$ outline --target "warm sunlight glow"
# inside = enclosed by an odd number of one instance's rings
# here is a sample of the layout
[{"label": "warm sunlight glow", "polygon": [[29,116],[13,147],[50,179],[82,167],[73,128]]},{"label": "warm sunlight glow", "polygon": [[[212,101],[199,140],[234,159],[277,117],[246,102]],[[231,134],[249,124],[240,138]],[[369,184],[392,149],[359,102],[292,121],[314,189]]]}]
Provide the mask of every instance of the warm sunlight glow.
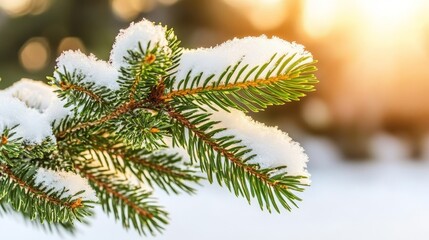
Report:
[{"label": "warm sunlight glow", "polygon": [[[424,5],[424,0],[351,0],[347,1],[335,0],[305,0],[303,8],[302,25],[304,30],[307,35],[313,38],[318,38],[325,37],[333,31],[339,28],[343,31],[355,32],[357,31],[362,34],[369,34],[369,32],[378,34],[383,33],[397,33],[404,30],[417,23],[417,14]],[[363,29],[363,33],[359,31]]]},{"label": "warm sunlight glow", "polygon": [[386,28],[391,29],[401,27],[406,27],[405,24],[412,24],[413,17],[422,5],[422,0],[358,0],[360,10],[363,14],[362,17],[366,20],[371,23],[374,28]]},{"label": "warm sunlight glow", "polygon": [[304,4],[303,21],[303,29],[307,35],[313,38],[320,38],[326,36],[332,29],[337,19],[338,10],[337,7],[339,3],[339,0],[306,0]]},{"label": "warm sunlight glow", "polygon": [[242,14],[246,17],[255,28],[261,30],[267,30],[274,29],[280,26],[285,21],[288,16],[287,8],[289,1],[281,0],[224,0],[224,2],[238,10]]},{"label": "warm sunlight glow", "polygon": [[[423,109],[427,109],[427,97],[425,93],[429,90],[428,76],[429,47],[429,2],[424,0],[306,0],[303,6],[304,10],[301,22],[304,33],[318,43],[323,42],[331,57],[336,57],[338,61],[342,63],[341,68],[336,69],[337,80],[338,84],[331,91],[336,105],[333,110],[345,121],[355,121],[355,119],[365,118],[365,122],[380,122],[386,116],[417,116]],[[346,97],[340,94],[346,92]]]}]

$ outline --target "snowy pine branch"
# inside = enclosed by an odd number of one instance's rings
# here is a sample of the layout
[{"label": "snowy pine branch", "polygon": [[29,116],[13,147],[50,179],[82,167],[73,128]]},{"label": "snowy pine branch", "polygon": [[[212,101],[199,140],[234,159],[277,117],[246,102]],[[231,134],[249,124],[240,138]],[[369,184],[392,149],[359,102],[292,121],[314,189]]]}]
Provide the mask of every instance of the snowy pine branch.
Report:
[{"label": "snowy pine branch", "polygon": [[91,213],[90,209],[97,203],[125,227],[135,229],[142,234],[153,234],[162,230],[167,222],[167,213],[151,196],[158,188],[169,193],[194,193],[196,184],[203,178],[198,169],[205,174],[210,182],[216,181],[238,196],[245,197],[250,204],[253,198],[263,209],[279,211],[283,208],[289,210],[301,199],[296,195],[311,183],[305,166],[308,159],[302,148],[286,134],[277,129],[255,122],[243,112],[260,111],[271,105],[278,105],[299,99],[314,90],[316,62],[303,46],[276,38],[252,37],[232,40],[210,49],[184,50],[172,29],[144,20],[120,31],[112,48],[109,63],[76,51],[65,51],[57,60],[55,72],[49,79],[52,87],[30,80],[22,80],[11,87],[0,92],[0,207],[4,213],[19,211],[25,217],[48,222],[51,228],[73,231],[73,220],[84,221]]},{"label": "snowy pine branch", "polygon": [[[269,142],[262,142],[258,143],[260,151],[256,152],[242,144],[243,141],[248,141],[258,134],[258,131],[270,131],[267,129],[253,128],[252,124],[241,120],[242,127],[246,132],[237,132],[237,136],[244,135],[246,139],[238,139],[233,135],[225,134],[228,128],[217,127],[220,121],[213,120],[212,115],[206,112],[190,111],[187,109],[181,113],[170,109],[169,114],[176,123],[173,132],[180,145],[187,148],[192,159],[200,161],[202,171],[206,172],[209,180],[211,183],[215,177],[220,184],[225,183],[226,187],[237,195],[245,196],[249,203],[251,198],[257,198],[261,208],[265,207],[271,212],[271,205],[278,211],[277,201],[286,209],[291,210],[289,202],[295,205],[295,200],[300,200],[292,191],[302,191],[303,184],[300,180],[309,176],[306,172],[305,167],[300,169],[292,175],[288,175],[286,170],[282,170],[286,165],[264,167],[268,161],[266,157],[279,157],[279,155],[274,154],[270,156],[271,148],[278,147],[270,144],[272,140],[266,139]],[[293,161],[299,161],[305,163],[307,158],[300,149],[289,155],[295,154]],[[285,138],[280,140],[283,147],[292,144],[289,139]],[[225,116],[225,120],[232,120]],[[259,157],[259,161],[253,161]]]},{"label": "snowy pine branch", "polygon": [[[73,223],[74,220],[80,220],[87,216],[91,215],[91,209],[86,203],[94,200],[93,196],[89,193],[84,193],[84,191],[73,191],[76,187],[71,183],[76,183],[75,179],[79,179],[80,177],[71,173],[59,173],[47,171],[41,168],[37,170],[25,164],[18,164],[13,167],[2,164],[0,167],[1,173],[0,178],[3,182],[0,186],[0,200],[10,205],[14,209],[23,213],[31,219],[37,219],[41,222],[46,221],[50,223]],[[90,193],[93,189],[86,188]]]},{"label": "snowy pine branch", "polygon": [[133,227],[140,233],[144,234],[148,231],[153,234],[155,231],[159,231],[163,229],[161,226],[167,223],[167,213],[157,205],[155,200],[150,197],[150,192],[138,186],[129,184],[126,178],[121,178],[119,177],[108,169],[101,167],[94,167],[89,165],[83,166],[76,163],[75,167],[84,177],[88,179],[91,185],[96,191],[101,205],[104,211],[108,214],[113,214],[116,220],[120,220],[125,228]]},{"label": "snowy pine branch", "polygon": [[313,73],[316,69],[311,54],[305,51],[301,45],[292,44],[277,38],[269,39],[263,36],[259,38],[253,38],[235,39],[211,49],[188,50],[182,56],[177,73],[173,75],[174,83],[165,97],[168,100],[179,98],[198,102],[205,105],[210,105],[214,104],[221,108],[231,107],[246,111],[246,110],[257,111],[265,109],[268,105],[278,105],[304,97],[306,92],[315,90],[313,86],[317,81]]}]

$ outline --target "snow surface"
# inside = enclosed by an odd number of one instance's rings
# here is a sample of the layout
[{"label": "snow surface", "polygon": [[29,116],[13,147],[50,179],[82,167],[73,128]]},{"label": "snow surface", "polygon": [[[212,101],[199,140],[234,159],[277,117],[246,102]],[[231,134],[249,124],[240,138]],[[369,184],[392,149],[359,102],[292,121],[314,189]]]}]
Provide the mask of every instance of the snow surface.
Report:
[{"label": "snow surface", "polygon": [[253,150],[249,155],[257,154],[248,162],[258,164],[263,168],[274,168],[287,165],[287,169],[278,170],[286,173],[291,176],[305,176],[308,178],[300,180],[304,183],[309,184],[309,179],[310,175],[307,171],[306,164],[308,161],[308,156],[304,153],[304,149],[298,143],[293,141],[288,135],[280,130],[276,127],[269,127],[262,123],[255,121],[250,117],[238,110],[230,109],[230,113],[223,110],[216,111],[210,110],[212,114],[211,118],[216,121],[221,121],[216,126],[219,128],[226,128],[228,129],[215,135],[215,137],[234,136],[238,139],[243,140],[240,144],[248,147]]},{"label": "snow surface", "polygon": [[56,240],[60,238],[66,240],[78,239],[82,240],[105,239],[132,239],[175,240],[179,239],[196,240],[234,240],[238,239],[255,240],[268,239],[321,240],[378,240],[382,239],[397,240],[427,240],[429,235],[427,224],[429,220],[429,192],[425,190],[429,184],[429,161],[418,163],[407,160],[389,162],[384,160],[378,162],[362,164],[344,164],[341,159],[332,160],[332,156],[339,156],[339,152],[326,141],[320,138],[309,138],[304,141],[310,158],[309,167],[312,171],[313,185],[300,195],[303,199],[299,204],[300,209],[293,209],[292,213],[271,214],[261,211],[255,201],[249,206],[243,198],[237,198],[224,188],[214,185],[197,186],[198,191],[196,195],[169,195],[160,191],[155,192],[160,202],[170,213],[170,224],[166,226],[164,234],[153,237],[142,237],[132,230],[124,230],[121,225],[105,215],[99,207],[95,208],[96,214],[95,218],[89,219],[92,225],[86,226],[78,224],[79,231],[75,236],[46,233],[23,222],[19,216],[8,215],[0,216],[0,227],[4,239]]},{"label": "snow surface", "polygon": [[58,98],[54,88],[40,81],[36,81],[29,79],[24,78],[19,81],[15,83],[10,87],[4,90],[5,93],[10,95],[14,97],[25,103],[29,107],[35,109],[44,114],[49,121],[59,120],[63,118],[70,113],[68,109],[64,108],[65,103]]},{"label": "snow surface", "polygon": [[370,142],[370,150],[373,157],[380,160],[391,161],[400,161],[408,156],[411,156],[411,147],[406,142],[387,133],[382,132],[375,134],[372,138]]},{"label": "snow surface", "polygon": [[[79,50],[74,51],[70,50],[62,53],[57,59],[57,71],[64,74],[66,69],[68,73],[73,73],[82,74],[84,77],[83,82],[89,83],[93,83],[97,86],[102,87],[106,87],[112,90],[119,90],[119,83],[117,82],[119,75],[118,70],[113,67],[105,61],[97,59],[96,56],[92,55],[88,56],[84,54]],[[59,75],[56,73],[54,75],[58,80]]]},{"label": "snow surface", "polygon": [[71,172],[48,170],[50,169],[39,168],[36,173],[35,182],[37,184],[42,184],[50,188],[54,188],[57,192],[65,189],[69,190],[62,195],[64,197],[72,196],[81,191],[86,191],[78,196],[81,197],[85,200],[96,201],[98,200],[95,192],[90,186],[87,180],[76,174]]},{"label": "snow surface", "polygon": [[132,50],[137,51],[139,48],[139,41],[144,50],[150,42],[149,48],[151,49],[158,45],[158,47],[163,48],[164,51],[171,51],[168,47],[168,43],[165,32],[165,28],[160,25],[156,25],[152,22],[145,19],[141,21],[136,23],[131,23],[129,27],[125,29],[121,29],[115,40],[115,42],[111,51],[110,61],[113,66],[118,69],[123,66],[126,66],[126,62],[124,60],[124,56],[128,56],[128,50]]},{"label": "snow surface", "polygon": [[[408,163],[404,161],[390,164],[381,163],[358,165],[337,163],[324,168],[320,166],[312,171],[313,185],[300,195],[304,200],[299,205],[300,209],[294,209],[291,213],[271,214],[261,211],[255,202],[250,207],[243,198],[237,198],[226,190],[215,185],[206,185],[198,188],[197,194],[192,196],[184,194],[178,196],[165,194],[159,191],[157,197],[170,213],[170,224],[166,226],[165,234],[154,237],[141,237],[133,231],[125,231],[120,224],[109,218],[97,206],[95,219],[90,219],[91,226],[78,225],[80,230],[75,237],[66,235],[60,238],[65,240],[78,239],[82,240],[105,239],[131,239],[176,240],[180,239],[195,240],[234,240],[238,239],[255,240],[268,239],[321,240],[378,240],[382,239],[397,240],[427,240],[429,235],[427,224],[429,220],[429,193],[426,189],[429,183],[429,163]],[[18,219],[7,215],[0,218],[3,239],[15,239],[52,240],[59,239],[58,235],[47,234],[24,223]],[[310,156],[314,162],[327,157],[327,155]]]},{"label": "snow surface", "polygon": [[69,111],[64,108],[64,103],[59,100],[56,96],[53,88],[41,82],[35,81],[28,79],[23,79],[9,88],[0,91],[0,134],[6,128],[11,128],[18,125],[14,130],[16,134],[13,138],[20,138],[30,143],[41,143],[45,138],[50,137],[55,140],[52,131],[51,125],[53,121],[60,119],[67,115]]},{"label": "snow surface", "polygon": [[[248,64],[247,70],[238,78],[238,82],[254,78],[257,70],[245,80],[246,72],[256,66],[260,66],[266,63],[276,54],[276,59],[259,75],[265,77],[269,70],[273,68],[277,59],[283,55],[291,56],[296,54],[291,62],[296,59],[303,57],[309,57],[297,66],[313,61],[311,53],[305,51],[303,46],[295,43],[291,43],[276,37],[269,38],[264,35],[259,37],[248,37],[240,39],[236,38],[211,48],[201,48],[184,50],[178,67],[177,72],[174,76],[176,77],[176,89],[181,80],[185,79],[189,72],[192,71],[190,75],[191,78],[197,77],[201,72],[203,80],[213,74],[216,75],[211,81],[217,81],[219,77],[229,66],[234,65],[241,61],[241,68]],[[239,71],[236,71],[232,77],[235,81]],[[203,85],[204,81],[200,81],[199,88]],[[275,70],[270,76],[277,75]],[[184,86],[180,86],[182,89]]]}]

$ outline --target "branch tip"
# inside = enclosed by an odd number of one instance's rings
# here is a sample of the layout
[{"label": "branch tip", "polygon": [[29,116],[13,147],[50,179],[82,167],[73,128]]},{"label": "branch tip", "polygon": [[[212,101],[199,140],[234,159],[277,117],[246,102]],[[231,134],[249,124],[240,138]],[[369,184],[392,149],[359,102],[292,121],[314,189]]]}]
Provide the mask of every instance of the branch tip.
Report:
[{"label": "branch tip", "polygon": [[1,145],[6,145],[8,143],[8,139],[7,136],[3,135],[2,134],[1,141]]},{"label": "branch tip", "polygon": [[73,209],[75,209],[83,206],[82,199],[83,198],[79,198],[77,199],[73,202],[70,204],[70,207]]},{"label": "branch tip", "polygon": [[152,64],[156,59],[156,55],[152,54],[148,54],[144,59],[144,64]]},{"label": "branch tip", "polygon": [[151,133],[159,133],[160,131],[161,130],[155,127],[152,127],[150,130]]}]

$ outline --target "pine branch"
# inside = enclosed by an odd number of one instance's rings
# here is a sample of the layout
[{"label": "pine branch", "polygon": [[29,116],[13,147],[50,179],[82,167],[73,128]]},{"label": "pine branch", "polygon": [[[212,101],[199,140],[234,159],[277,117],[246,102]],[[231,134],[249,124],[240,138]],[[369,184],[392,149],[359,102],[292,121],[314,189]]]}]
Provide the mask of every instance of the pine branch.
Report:
[{"label": "pine branch", "polygon": [[168,29],[166,27],[166,38],[168,42],[168,46],[171,51],[171,65],[166,69],[166,73],[163,77],[164,82],[166,87],[169,88],[173,86],[175,79],[171,76],[176,72],[178,67],[179,67],[180,61],[182,54],[183,49],[180,45],[181,41],[179,40],[175,34],[173,29],[172,28]]},{"label": "pine branch", "polygon": [[181,190],[188,193],[194,193],[196,189],[190,184],[197,183],[202,179],[196,172],[194,168],[181,157],[178,153],[168,152],[168,148],[165,150],[159,150],[155,152],[142,149],[131,149],[124,145],[115,144],[116,137],[110,137],[104,134],[98,135],[91,135],[89,140],[80,139],[84,141],[72,145],[81,152],[73,155],[80,155],[80,153],[90,153],[84,158],[90,161],[95,161],[104,168],[108,169],[112,172],[119,172],[122,174],[126,174],[128,170],[138,179],[143,183],[153,187],[157,186],[168,193],[170,192],[177,193]]},{"label": "pine branch", "polygon": [[[56,222],[61,223],[72,223],[75,219],[79,221],[85,217],[92,215],[90,208],[89,202],[82,200],[78,193],[73,196],[63,197],[65,189],[59,192],[50,187],[43,186],[42,184],[35,184],[34,179],[35,168],[23,165],[12,167],[2,164],[0,166],[0,192],[1,200],[7,202],[17,211],[23,212],[24,215],[28,215],[32,219],[37,219],[41,222],[47,221],[52,223]],[[44,206],[42,208],[33,206]]]},{"label": "pine branch", "polygon": [[105,87],[97,86],[92,82],[87,82],[88,75],[79,74],[75,71],[71,73],[66,70],[68,69],[63,69],[62,72],[56,71],[58,77],[54,78],[49,78],[51,84],[59,88],[58,97],[67,101],[66,107],[71,106],[74,113],[82,119],[92,119],[96,118],[112,108],[111,103],[113,92]]},{"label": "pine branch", "polygon": [[212,91],[223,91],[237,89],[246,89],[250,87],[259,87],[276,83],[280,81],[286,81],[298,77],[298,75],[294,76],[284,75],[277,76],[265,78],[262,78],[251,81],[238,82],[219,85],[215,85],[203,87],[190,88],[179,90],[175,90],[167,93],[165,97],[166,102],[176,97],[181,97],[189,95],[192,95],[207,91],[207,92]]},{"label": "pine branch", "polygon": [[[316,69],[312,56],[299,45],[289,43],[280,39],[267,37],[236,39],[211,49],[183,50],[173,30],[142,21],[121,32],[117,37],[108,63],[77,51],[67,51],[58,58],[57,65],[51,84],[57,87],[58,100],[53,96],[42,99],[53,91],[28,80],[15,90],[0,95],[0,208],[7,212],[9,206],[30,218],[46,221],[53,226],[73,226],[73,220],[82,221],[91,214],[89,200],[95,196],[75,191],[82,187],[88,193],[95,191],[105,212],[111,214],[127,228],[133,228],[142,234],[160,232],[168,220],[167,214],[151,197],[151,188],[159,187],[168,193],[194,193],[194,186],[202,178],[193,168],[199,166],[210,182],[216,180],[238,196],[243,196],[250,202],[255,198],[262,209],[280,211],[281,206],[289,211],[300,199],[294,194],[303,190],[308,174],[306,168],[307,157],[300,146],[279,130],[257,124],[239,111],[260,111],[271,105],[277,105],[299,99],[314,89],[317,80],[313,73]],[[264,148],[252,142],[256,131],[268,133],[264,138],[276,149],[267,155]],[[35,87],[40,91],[27,95],[27,89]],[[68,185],[61,181],[62,177],[67,179]],[[46,187],[40,179],[52,185]],[[84,179],[73,173],[78,172]],[[29,124],[28,119],[36,121]]]},{"label": "pine branch", "polygon": [[0,199],[0,216],[3,216],[5,214],[9,214],[13,212],[13,210],[8,204],[4,202],[2,198],[0,196],[1,201]]},{"label": "pine branch", "polygon": [[143,100],[147,93],[151,91],[152,87],[157,84],[160,78],[166,74],[166,70],[171,66],[170,54],[164,51],[164,49],[157,45],[155,47],[151,47],[151,42],[147,42],[147,46],[143,47],[139,42],[138,50],[134,51],[130,50],[127,56],[124,56],[124,60],[128,65],[121,67],[120,72],[119,83],[121,88],[119,91],[119,96],[122,101],[127,101],[131,102]]},{"label": "pine branch", "polygon": [[10,129],[6,128],[1,135],[0,150],[0,163],[8,164],[9,165],[13,165],[13,163],[12,159],[17,158],[24,150],[22,144],[22,143],[19,138],[15,139],[13,138],[15,134],[13,131],[14,127]]},{"label": "pine branch", "polygon": [[300,183],[301,176],[288,176],[285,174],[279,174],[272,176],[277,169],[261,169],[259,165],[246,163],[254,156],[244,156],[251,151],[244,146],[238,145],[240,141],[235,140],[233,136],[222,137],[217,139],[212,136],[224,130],[214,128],[216,122],[210,121],[209,114],[190,111],[186,114],[181,113],[170,107],[168,114],[176,123],[173,133],[175,138],[181,145],[187,149],[191,157],[195,160],[199,160],[201,164],[201,170],[207,173],[209,181],[212,182],[214,175],[219,184],[225,183],[227,187],[237,195],[244,196],[250,202],[251,197],[256,197],[260,205],[261,209],[266,208],[271,212],[271,204],[277,212],[278,211],[277,200],[285,209],[290,210],[291,208],[288,202],[296,206],[295,201],[300,200],[292,191],[302,191],[303,184]]},{"label": "pine branch", "polygon": [[124,142],[133,149],[139,149],[144,148],[150,151],[164,147],[163,137],[168,134],[169,129],[168,118],[164,114],[153,111],[149,111],[149,109],[135,109],[135,110],[124,114],[117,119],[117,127],[113,132],[118,141],[122,141]]},{"label": "pine branch", "polygon": [[71,235],[75,234],[77,230],[73,224],[69,223],[56,223],[58,222],[53,223],[46,221],[45,222],[33,221],[31,220],[31,216],[27,213],[16,211],[8,204],[1,200],[0,201],[0,217],[4,216],[2,214],[7,215],[16,214],[20,215],[25,222],[31,224],[32,226],[42,230],[46,232],[51,233],[55,232],[56,233],[61,234],[65,232]]},{"label": "pine branch", "polygon": [[[131,102],[135,101],[135,96],[138,89],[139,85],[141,85],[141,81],[145,76],[143,75],[147,74],[146,71],[149,72],[148,66],[154,63],[157,59],[156,55],[152,53],[146,53],[144,59],[140,60],[139,67],[135,75],[137,75],[132,83],[129,93],[129,98]],[[143,49],[141,53],[142,55],[143,53]]]},{"label": "pine branch", "polygon": [[74,122],[73,119],[70,119],[71,124],[67,124],[66,119],[62,121],[64,122],[58,127],[59,131],[55,134],[56,138],[62,139],[69,133],[73,133],[83,129],[100,125],[106,122],[117,118],[128,112],[129,112],[144,105],[145,101],[140,102],[127,102],[121,105],[115,109],[111,112],[100,118],[96,120],[77,123]]},{"label": "pine branch", "polygon": [[127,228],[134,227],[140,234],[146,234],[147,229],[152,235],[157,231],[159,232],[163,229],[161,224],[167,224],[167,213],[158,206],[154,204],[154,202],[150,197],[150,193],[136,186],[131,186],[122,179],[119,179],[110,172],[110,170],[99,167],[89,167],[87,163],[85,166],[76,163],[75,168],[90,181],[91,185],[95,188],[99,199],[104,211],[109,214],[113,213],[115,219],[121,221],[124,227]]},{"label": "pine branch", "polygon": [[[314,90],[314,85],[318,81],[312,73],[317,70],[314,65],[315,61],[308,62],[309,57],[303,57],[295,59],[295,55],[290,56],[284,55],[278,58],[274,55],[270,61],[261,66],[257,66],[250,69],[249,65],[242,66],[241,62],[230,66],[220,75],[211,75],[203,80],[202,73],[191,79],[190,72],[185,79],[178,81],[177,89],[171,88],[168,93],[164,96],[164,101],[170,101],[174,99],[182,99],[182,101],[194,101],[200,104],[218,107],[225,110],[230,107],[246,111],[250,110],[256,112],[264,109],[270,105],[280,105],[305,96],[305,92],[309,92]],[[271,69],[267,68],[272,65],[276,58],[277,60]]]},{"label": "pine branch", "polygon": [[190,193],[195,193],[195,189],[189,183],[198,183],[201,179],[191,167],[179,167],[184,164],[182,158],[176,154],[172,155],[164,153],[158,154],[151,154],[139,152],[132,153],[131,151],[120,155],[124,160],[134,174],[142,179],[143,182],[148,184],[153,188],[155,184],[168,193],[171,191],[177,194],[181,190]]},{"label": "pine branch", "polygon": [[60,87],[62,91],[69,91],[67,90],[75,91],[88,96],[90,98],[96,102],[100,103],[105,103],[105,100],[100,96],[95,93],[87,88],[69,83],[64,82],[60,82]]},{"label": "pine branch", "polygon": [[13,127],[12,129],[5,129],[1,135],[0,150],[0,163],[3,163],[9,166],[13,166],[17,163],[20,163],[21,159],[28,159],[28,163],[34,166],[47,168],[57,170],[71,170],[70,162],[60,156],[56,147],[51,138],[47,138],[39,144],[30,144],[22,141],[22,139],[14,137],[16,134]]}]

